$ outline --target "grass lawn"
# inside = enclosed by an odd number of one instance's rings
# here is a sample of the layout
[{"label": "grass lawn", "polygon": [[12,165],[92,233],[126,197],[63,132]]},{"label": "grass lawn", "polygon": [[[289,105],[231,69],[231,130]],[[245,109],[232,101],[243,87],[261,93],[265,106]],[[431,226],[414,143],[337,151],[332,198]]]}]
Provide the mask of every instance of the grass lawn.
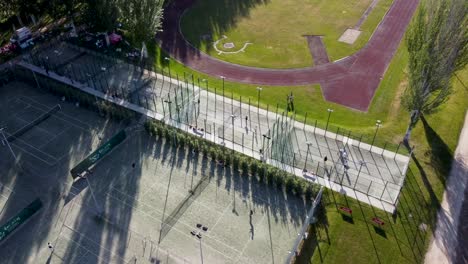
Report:
[{"label": "grass lawn", "polygon": [[[330,119],[330,126],[332,130],[336,130],[336,126],[350,130],[356,135],[364,135],[370,138],[374,134],[376,120],[383,120],[383,127],[379,131],[379,135],[375,141],[383,147],[385,140],[397,144],[401,140],[407,124],[407,119],[398,115],[397,91],[404,89],[404,83],[400,85],[405,73],[401,66],[408,59],[406,50],[400,48],[397,52],[379,88],[367,113],[353,110],[343,106],[325,101],[319,85],[293,86],[263,86],[260,102],[260,107],[274,109],[279,102],[279,108],[286,109],[286,95],[292,91],[295,97],[296,118],[303,121],[307,112],[307,123],[313,125],[316,119],[319,127],[325,128],[328,115],[327,108],[335,109]],[[170,66],[173,77],[177,73],[182,79],[185,72],[187,76],[193,73],[195,81],[204,79],[208,81],[208,89],[214,92],[216,88],[217,94],[222,94],[222,80],[195,71],[173,60],[170,61],[170,65],[163,59],[168,55],[158,48],[154,48],[155,63],[157,67],[165,69],[166,74]],[[244,102],[250,98],[253,104],[257,103],[257,86],[225,81],[225,94],[231,96],[231,91],[237,100],[241,95]],[[207,83],[200,81],[200,87],[205,88]]]},{"label": "grass lawn", "polygon": [[[450,169],[451,162],[468,105],[468,89],[460,81],[454,80],[455,93],[445,105],[436,114],[426,117],[425,121],[419,122],[412,135],[412,142],[416,147],[415,152],[400,200],[397,219],[393,220],[391,216],[355,200],[347,198],[341,194],[329,192],[325,197],[327,210],[326,217],[328,224],[328,229],[322,224],[315,229],[318,239],[311,239],[308,243],[308,248],[312,249],[300,258],[299,263],[320,263],[322,258],[323,263],[422,263],[432,233],[435,227],[436,213],[442,199],[447,175]],[[370,223],[370,219],[376,215],[386,222],[385,232],[377,231]],[[347,206],[353,210],[352,220],[342,216],[336,207],[341,205]],[[463,83],[468,83],[468,68],[458,74]],[[428,225],[427,231],[423,231],[418,227],[423,223]]]},{"label": "grass lawn", "polygon": [[[318,228],[319,247],[309,246],[309,254],[304,256],[299,263],[319,263],[321,258],[326,263],[404,263],[421,263],[432,233],[435,221],[435,217],[445,186],[445,178],[449,171],[452,158],[468,105],[468,90],[465,85],[468,81],[468,68],[457,74],[461,82],[454,78],[454,93],[446,104],[436,113],[426,118],[426,122],[419,122],[412,134],[411,143],[416,146],[414,156],[400,200],[398,216],[394,222],[390,215],[336,193],[326,194],[329,244],[324,228]],[[383,127],[378,131],[377,144],[382,146],[385,141],[397,143],[402,138],[408,124],[409,114],[400,105],[400,97],[407,85],[406,76],[407,57],[406,46],[402,44],[393,59],[367,113],[360,112],[324,101],[319,86],[314,85],[293,87],[272,87],[264,86],[260,103],[262,107],[272,106],[279,102],[281,107],[285,107],[285,97],[290,91],[294,92],[298,120],[303,120],[304,114],[308,113],[307,122],[311,124],[318,120],[318,125],[324,127],[327,117],[327,107],[335,110],[331,118],[331,124],[346,128],[370,137],[375,130],[375,119],[383,120]],[[209,89],[221,93],[221,80],[201,74],[171,60],[170,65],[172,73],[180,76],[193,74],[196,78],[207,79]],[[227,96],[232,90],[235,97],[251,98],[252,102],[256,102],[257,95],[256,86],[226,82],[225,86]],[[386,221],[385,232],[379,234],[368,221],[376,214]],[[337,205],[346,205],[353,209],[353,223],[343,220],[337,209]],[[162,58],[168,55],[155,48],[156,64],[167,69],[166,61]],[[428,232],[420,231],[418,227],[422,223],[428,224]]]},{"label": "grass lawn", "polygon": [[[352,54],[363,47],[384,15],[391,5],[392,0],[380,0],[361,28],[363,32],[354,45],[338,42],[339,37],[343,34],[346,29],[354,26],[373,0],[352,0],[348,1],[336,0],[246,0],[238,1],[198,0],[191,9],[186,12],[181,21],[181,28],[184,35],[194,46],[214,57],[233,63],[258,67],[273,68],[292,68],[309,66],[313,64],[306,40],[302,35],[322,35],[331,60],[336,60]],[[233,54],[219,54],[213,47],[213,41],[221,39],[223,34],[228,37],[217,44],[218,49],[226,51],[237,51],[247,42],[254,43],[246,47],[245,52]],[[223,49],[223,43],[232,42],[236,45],[233,49]],[[205,40],[200,37],[204,35],[211,35],[213,40]]]}]

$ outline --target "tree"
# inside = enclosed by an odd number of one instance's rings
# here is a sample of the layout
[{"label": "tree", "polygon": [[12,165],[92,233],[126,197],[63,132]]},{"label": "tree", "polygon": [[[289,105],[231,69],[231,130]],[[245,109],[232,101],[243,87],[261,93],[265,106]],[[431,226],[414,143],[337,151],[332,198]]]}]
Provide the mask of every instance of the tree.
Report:
[{"label": "tree", "polygon": [[451,78],[457,71],[464,68],[468,61],[468,24],[467,20],[468,4],[463,0],[429,0],[420,4],[419,10],[410,27],[406,36],[406,41],[409,54],[409,85],[402,97],[402,104],[411,114],[410,122],[405,137],[405,142],[408,142],[410,134],[422,114],[430,114],[435,112],[441,105],[447,101],[452,92]]},{"label": "tree", "polygon": [[96,31],[110,31],[114,28],[119,17],[118,0],[86,0],[86,21],[89,21]]},{"label": "tree", "polygon": [[154,38],[158,30],[160,30],[162,23],[163,8],[164,0],[120,0],[119,6],[122,17],[122,21],[126,29],[132,34],[133,42],[138,43],[150,40]]}]

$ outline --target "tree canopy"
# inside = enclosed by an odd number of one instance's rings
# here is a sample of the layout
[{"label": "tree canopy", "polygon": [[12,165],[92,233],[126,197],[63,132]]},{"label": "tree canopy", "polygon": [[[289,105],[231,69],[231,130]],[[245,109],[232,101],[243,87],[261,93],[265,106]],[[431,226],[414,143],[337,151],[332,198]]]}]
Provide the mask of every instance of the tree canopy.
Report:
[{"label": "tree canopy", "polygon": [[467,21],[468,5],[464,0],[429,0],[426,2],[422,2],[418,12],[407,34],[406,40],[409,53],[409,86],[406,90],[403,96],[403,104],[409,111],[417,111],[418,115],[422,113],[429,114],[433,112],[448,99],[452,92],[451,79],[455,72],[465,67],[468,61],[468,50],[467,46],[468,38],[468,25]]}]

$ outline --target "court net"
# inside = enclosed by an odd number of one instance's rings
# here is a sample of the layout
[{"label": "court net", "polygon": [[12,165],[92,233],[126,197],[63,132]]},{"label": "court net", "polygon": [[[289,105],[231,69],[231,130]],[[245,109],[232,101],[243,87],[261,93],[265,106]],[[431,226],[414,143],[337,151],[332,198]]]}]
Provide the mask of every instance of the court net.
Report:
[{"label": "court net", "polygon": [[210,184],[209,176],[203,176],[200,180],[189,193],[178,205],[173,211],[162,223],[159,240],[160,243],[163,239],[169,232],[172,228],[178,221],[180,218],[190,206],[193,202],[206,188]]},{"label": "court net", "polygon": [[46,120],[52,115],[58,111],[61,110],[61,107],[58,103],[57,105],[28,124],[24,126],[9,136],[7,137],[7,141],[10,142],[14,141],[16,139],[21,136],[34,127],[38,125],[42,122]]}]

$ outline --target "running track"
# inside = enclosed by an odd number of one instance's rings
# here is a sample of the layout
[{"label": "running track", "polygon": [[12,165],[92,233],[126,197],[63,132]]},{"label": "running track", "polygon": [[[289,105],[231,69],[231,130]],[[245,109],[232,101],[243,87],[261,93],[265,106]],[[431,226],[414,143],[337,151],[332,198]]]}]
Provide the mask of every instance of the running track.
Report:
[{"label": "running track", "polygon": [[178,61],[195,70],[214,76],[223,76],[230,81],[254,84],[271,85],[297,85],[320,84],[326,100],[362,111],[367,111],[376,90],[401,40],[415,10],[419,0],[394,0],[393,4],[364,48],[350,56],[338,61],[312,67],[292,69],[270,69],[249,67],[229,63],[213,58],[190,45],[184,38],[179,29],[179,20],[184,11],[193,4],[195,0],[173,1],[171,5],[167,7],[163,26],[164,30],[159,36],[162,48]]}]

